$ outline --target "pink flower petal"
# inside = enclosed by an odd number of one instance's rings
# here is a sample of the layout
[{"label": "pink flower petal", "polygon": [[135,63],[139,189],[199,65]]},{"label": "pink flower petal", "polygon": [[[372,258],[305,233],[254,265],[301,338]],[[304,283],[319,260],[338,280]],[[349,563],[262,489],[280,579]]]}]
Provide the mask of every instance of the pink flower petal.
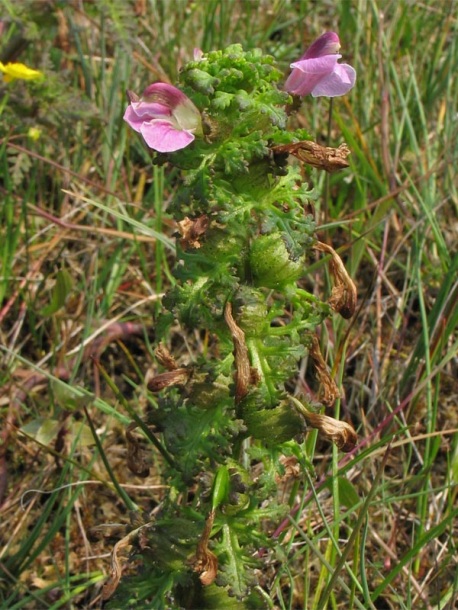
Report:
[{"label": "pink flower petal", "polygon": [[337,64],[333,72],[321,80],[313,89],[311,93],[313,97],[325,96],[328,97],[335,97],[344,95],[354,86],[356,79],[356,71],[350,66],[346,64]]},{"label": "pink flower petal", "polygon": [[301,59],[311,59],[333,54],[337,54],[340,48],[340,41],[338,35],[334,32],[326,32],[315,40],[302,57]]},{"label": "pink flower petal", "polygon": [[294,68],[291,73],[284,85],[284,89],[290,93],[296,95],[304,96],[310,94],[314,87],[318,84],[321,79],[321,75],[317,75],[314,77],[304,78],[304,74],[301,70]]},{"label": "pink flower petal", "polygon": [[141,133],[149,147],[159,152],[172,152],[183,148],[191,143],[195,138],[195,134],[202,135],[202,129],[201,114],[194,104],[185,94],[175,87],[166,83],[154,83],[146,88],[141,99],[131,91],[127,91],[130,104],[124,113],[124,120],[136,131]]},{"label": "pink flower petal", "polygon": [[133,109],[130,104],[126,109],[123,118],[128,124],[131,128],[140,133],[141,124],[145,121],[139,117]]},{"label": "pink flower petal", "polygon": [[142,99],[146,102],[152,102],[161,104],[173,111],[179,104],[185,103],[189,99],[182,91],[175,87],[166,83],[157,82],[147,87],[142,94]]},{"label": "pink flower petal", "polygon": [[163,118],[171,116],[172,113],[169,107],[160,103],[152,102],[141,101],[131,103],[132,108],[139,118]]},{"label": "pink flower petal", "polygon": [[140,128],[140,132],[148,146],[154,150],[164,153],[177,151],[189,145],[195,138],[193,134],[187,131],[177,129],[168,121],[158,119],[143,123]]},{"label": "pink flower petal", "polygon": [[338,53],[340,46],[339,36],[334,32],[326,32],[312,43],[300,60],[291,64],[292,71],[285,83],[284,89],[290,93],[297,95],[304,96],[311,93],[313,97],[324,96],[333,97],[343,95],[349,91],[354,85],[356,80],[356,72],[352,67],[346,64],[337,64],[342,55]]},{"label": "pink flower petal", "polygon": [[300,60],[291,64],[291,68],[296,68],[307,74],[327,74],[333,71],[337,62],[342,56],[339,54],[334,54],[316,58]]},{"label": "pink flower petal", "polygon": [[341,55],[336,54],[314,59],[301,60],[290,65],[293,69],[284,86],[285,90],[293,94],[304,96],[312,92],[315,87],[319,84],[321,80],[332,73],[336,66],[337,62]]}]

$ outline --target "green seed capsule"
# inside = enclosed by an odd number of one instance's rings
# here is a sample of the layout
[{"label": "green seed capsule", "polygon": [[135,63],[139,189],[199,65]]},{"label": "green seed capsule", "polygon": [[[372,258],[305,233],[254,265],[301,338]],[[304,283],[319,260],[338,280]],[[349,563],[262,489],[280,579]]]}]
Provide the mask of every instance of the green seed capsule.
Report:
[{"label": "green seed capsule", "polygon": [[294,282],[302,276],[304,269],[304,257],[302,256],[296,259],[292,258],[280,233],[259,236],[253,243],[251,247],[249,260],[254,281],[256,285],[276,289],[280,289],[285,286]]},{"label": "green seed capsule", "polygon": [[266,408],[265,403],[260,395],[254,392],[245,397],[241,402],[239,406],[245,424],[250,435],[268,444],[282,443],[304,433],[306,429],[305,421],[285,402],[281,402],[273,408]]}]

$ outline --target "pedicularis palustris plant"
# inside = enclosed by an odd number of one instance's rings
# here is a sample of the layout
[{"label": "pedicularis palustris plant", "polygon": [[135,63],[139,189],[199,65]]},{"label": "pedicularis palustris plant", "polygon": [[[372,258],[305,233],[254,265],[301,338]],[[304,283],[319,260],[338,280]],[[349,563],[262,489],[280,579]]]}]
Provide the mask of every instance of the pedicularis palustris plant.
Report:
[{"label": "pedicularis palustris plant", "polygon": [[[176,283],[163,298],[163,312],[155,322],[157,370],[147,386],[156,395],[146,421],[163,456],[163,474],[169,490],[154,518],[140,525],[127,539],[142,554],[143,574],[118,589],[115,599],[149,598],[154,607],[219,608],[256,606],[258,570],[278,553],[271,535],[273,529],[290,509],[278,499],[277,485],[291,461],[308,468],[302,441],[310,428],[316,428],[346,452],[355,446],[356,436],[351,426],[321,413],[339,397],[339,390],[326,368],[314,330],[334,311],[347,318],[354,314],[356,290],[335,250],[315,238],[315,224],[309,209],[311,195],[301,177],[300,164],[288,162],[288,154],[329,171],[347,166],[345,144],[336,149],[317,146],[305,130],[287,131],[288,115],[294,96],[333,96],[345,94],[355,83],[355,70],[338,62],[339,38],[330,31],[315,41],[293,68],[285,83],[272,58],[257,50],[246,52],[238,45],[206,54],[199,53],[181,70],[179,88],[161,82],[148,86],[141,97],[129,92],[130,103],[123,118],[157,154],[154,162],[171,164],[184,172],[169,210],[178,225]],[[314,252],[326,253],[334,285],[329,301],[322,301],[300,286]],[[208,346],[190,362],[175,357],[169,339],[178,326],[181,333],[203,332]],[[310,396],[293,396],[299,361],[308,353],[320,385],[313,402]],[[133,469],[142,470],[132,429],[128,431]],[[115,557],[113,575],[104,592],[110,598],[119,581],[119,563]]]}]

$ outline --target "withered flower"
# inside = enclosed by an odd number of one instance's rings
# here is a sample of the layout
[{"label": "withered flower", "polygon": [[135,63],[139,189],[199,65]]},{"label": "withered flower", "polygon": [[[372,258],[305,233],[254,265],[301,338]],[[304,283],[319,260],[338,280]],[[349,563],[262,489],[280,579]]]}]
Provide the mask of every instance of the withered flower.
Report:
[{"label": "withered flower", "polygon": [[159,343],[159,344],[155,350],[155,355],[159,363],[165,368],[169,371],[172,371],[178,368],[176,362],[174,358],[168,349],[163,343]]},{"label": "withered flower", "polygon": [[145,455],[139,440],[133,433],[133,430],[138,427],[136,423],[131,423],[126,430],[127,452],[127,466],[132,473],[142,478],[149,476],[150,470],[149,466],[145,458]]},{"label": "withered flower", "polygon": [[250,384],[253,382],[253,371],[251,370],[244,332],[236,323],[232,314],[232,306],[230,302],[227,302],[224,312],[224,318],[231,334],[234,347],[234,357],[236,369],[235,380],[236,387],[235,392],[235,398],[237,404],[248,394]]},{"label": "withered flower", "polygon": [[171,386],[182,385],[186,385],[192,374],[192,370],[185,368],[180,368],[162,373],[155,376],[148,381],[147,384],[148,389],[153,392],[157,392]]},{"label": "withered flower", "polygon": [[155,355],[159,363],[167,369],[167,372],[162,373],[155,375],[148,371],[146,378],[146,383],[147,387],[150,391],[157,392],[171,386],[180,385],[185,385],[193,374],[193,370],[190,368],[178,368],[175,360],[166,346],[161,342],[155,350]]},{"label": "withered flower", "polygon": [[303,416],[309,426],[313,428],[318,429],[320,433],[333,442],[342,452],[349,452],[353,450],[357,442],[357,435],[352,426],[345,422],[340,421],[328,416],[311,412],[300,401],[293,397],[289,397],[296,410]]},{"label": "withered flower", "polygon": [[322,414],[316,414],[309,412],[306,418],[307,422],[311,427],[319,430],[321,434],[328,438],[337,445],[338,448],[345,452],[349,452],[353,450],[357,442],[357,435],[353,428],[347,423]]},{"label": "withered flower", "polygon": [[317,377],[320,384],[319,398],[326,406],[332,406],[336,399],[341,398],[341,393],[337,385],[331,376],[321,352],[318,339],[316,335],[311,335],[311,344],[309,348],[309,353],[315,368]]},{"label": "withered flower", "polygon": [[207,215],[203,215],[193,220],[187,217],[177,223],[181,237],[180,242],[181,247],[185,250],[189,248],[199,249],[202,246],[198,239],[205,234],[209,225],[209,219]]},{"label": "withered flower", "polygon": [[335,284],[330,296],[329,303],[330,307],[344,318],[347,319],[353,316],[356,308],[357,296],[356,286],[350,277],[340,257],[334,249],[326,243],[318,242],[313,246],[317,250],[331,255],[330,271],[334,279]]},{"label": "withered flower", "polygon": [[324,147],[312,141],[305,140],[297,142],[283,145],[277,145],[271,148],[274,154],[282,154],[286,153],[294,156],[304,163],[318,169],[323,169],[329,173],[332,173],[349,167],[349,163],[346,159],[350,152],[347,144],[343,143],[337,148],[331,147]]},{"label": "withered flower", "polygon": [[279,462],[283,467],[285,472],[281,475],[276,473],[275,479],[277,484],[283,484],[287,482],[292,479],[298,479],[301,475],[301,467],[298,460],[295,456],[287,456],[283,455],[279,457]]},{"label": "withered flower", "polygon": [[199,573],[199,578],[203,586],[207,586],[213,583],[217,575],[218,565],[218,560],[215,554],[207,548],[215,516],[215,512],[211,511],[206,521],[204,530],[198,544],[195,556],[191,559],[191,563],[195,572]]},{"label": "withered flower", "polygon": [[104,584],[101,595],[103,601],[111,597],[118,587],[122,574],[122,567],[118,554],[123,550],[133,545],[135,541],[138,537],[149,524],[145,524],[127,534],[127,535],[117,542],[113,548],[111,558],[111,566],[110,577]]}]

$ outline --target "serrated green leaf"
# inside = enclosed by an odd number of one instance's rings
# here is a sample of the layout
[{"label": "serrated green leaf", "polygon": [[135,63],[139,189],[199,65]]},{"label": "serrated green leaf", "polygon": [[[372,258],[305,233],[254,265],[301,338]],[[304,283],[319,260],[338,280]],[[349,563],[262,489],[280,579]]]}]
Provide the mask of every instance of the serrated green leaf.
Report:
[{"label": "serrated green leaf", "polygon": [[229,587],[229,594],[236,597],[241,600],[247,596],[251,582],[249,580],[246,569],[247,558],[240,547],[236,533],[230,527],[228,523],[223,525],[221,546],[218,555],[221,560],[217,583],[221,583]]},{"label": "serrated green leaf", "polygon": [[228,107],[229,107],[233,100],[234,96],[233,94],[224,92],[217,92],[213,101],[212,102],[212,107],[218,110],[223,110]]}]

